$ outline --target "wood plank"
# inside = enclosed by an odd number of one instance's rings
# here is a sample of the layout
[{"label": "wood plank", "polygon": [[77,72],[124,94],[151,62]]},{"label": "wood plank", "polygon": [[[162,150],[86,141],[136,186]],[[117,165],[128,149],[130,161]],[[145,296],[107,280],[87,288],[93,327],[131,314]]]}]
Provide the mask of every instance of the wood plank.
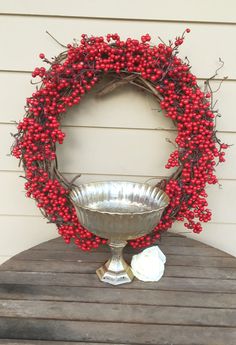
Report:
[{"label": "wood plank", "polygon": [[[18,284],[44,285],[71,286],[103,287],[104,283],[100,282],[95,274],[60,273],[32,272],[20,272],[2,271],[0,275],[0,283],[13,284],[16,280]],[[164,277],[158,282],[142,282],[135,279],[131,284],[123,285],[122,289],[152,289],[182,291],[225,292],[224,293],[236,293],[236,281],[224,279],[220,280],[216,279],[190,278],[186,278]]]},{"label": "wood plank", "polygon": [[143,290],[133,289],[128,289],[108,287],[91,287],[53,286],[34,285],[18,284],[14,283],[10,284],[1,283],[0,288],[0,299],[23,300],[30,300],[34,301],[38,300],[78,302],[109,303],[145,305],[160,306],[199,307],[236,309],[236,299],[235,294],[223,293],[222,292],[216,293],[177,291],[168,291],[141,289]]},{"label": "wood plank", "polygon": [[117,304],[89,303],[74,302],[42,301],[0,300],[0,317],[28,318],[65,320],[107,322],[154,324],[189,325],[203,326],[236,327],[236,310],[231,309],[189,308],[164,306],[166,307],[146,306]]},{"label": "wood plank", "polygon": [[[236,263],[234,257],[205,257],[201,256],[181,255],[176,255],[168,254],[168,264],[178,266],[196,266],[219,267],[236,267]],[[54,252],[48,253],[44,259],[41,251],[36,255],[30,253],[30,260],[46,260],[44,261],[58,260],[72,262],[74,261],[78,263],[91,262],[97,262],[101,263],[105,261],[109,258],[109,253],[104,253],[98,252],[95,256],[90,252],[77,253],[71,252],[67,252],[63,253],[59,252]],[[27,255],[23,252],[16,256],[16,260],[27,260]],[[131,254],[124,254],[128,262],[131,258]]]},{"label": "wood plank", "polygon": [[[149,129],[175,129],[173,123],[160,112],[159,107],[155,99],[150,95],[130,86],[125,86],[108,95],[110,97],[96,97],[94,94],[96,87],[84,97],[79,106],[74,108],[68,109],[67,113],[62,122],[63,125],[72,126],[113,127]],[[31,73],[26,73],[8,72],[0,71],[0,85],[2,85],[2,91],[0,95],[0,100],[1,106],[4,110],[1,116],[1,123],[9,123],[14,120],[20,122],[25,112],[24,108],[26,100],[35,90],[35,86],[30,83],[31,78]],[[214,97],[219,100],[217,104],[222,113],[222,117],[217,122],[217,129],[220,131],[236,131],[236,125],[232,109],[232,101],[236,92],[236,81],[225,81]],[[219,80],[212,81],[213,90],[217,89],[219,85]],[[11,102],[11,97],[8,91],[11,87],[11,93],[14,94],[14,102]],[[203,87],[203,81],[199,80],[199,86]]]},{"label": "wood plank", "polygon": [[161,325],[117,323],[107,322],[89,322],[49,320],[28,320],[16,318],[0,318],[0,337],[9,339],[9,335],[14,336],[14,338],[42,340],[84,341],[86,343],[87,341],[108,342],[122,342],[126,344],[145,344],[147,340],[149,344],[158,345],[162,344],[185,345],[210,345],[208,344],[220,345],[224,344],[231,345],[235,345],[236,329],[229,327],[216,327],[186,326]]},{"label": "wood plank", "polygon": [[[173,145],[166,141],[167,138],[174,141],[176,136],[176,132],[159,130],[155,131],[130,129],[93,128],[77,127],[67,127],[64,131],[67,137],[64,143],[58,151],[58,157],[61,171],[71,173],[81,172],[80,173],[131,175],[156,176],[163,176],[171,174],[164,168],[169,155],[173,150]],[[2,158],[0,164],[0,169],[4,171],[9,170],[20,171],[17,160],[13,157],[7,157],[12,143],[12,137],[8,134],[16,132],[14,125],[0,125],[0,134],[5,143],[0,152]],[[230,163],[218,167],[217,172],[218,178],[231,179],[236,179],[236,160],[233,159],[236,154],[236,145],[233,145],[227,152],[227,158]],[[232,144],[236,144],[236,137],[236,133],[221,133],[220,137],[222,141]],[[225,191],[223,190],[217,189],[219,200],[220,198],[219,194]],[[231,189],[235,187],[231,180]],[[93,160],[89,159],[90,155],[93,156]],[[152,150],[149,148],[158,148]],[[111,160],[111,157],[117,158]],[[140,164],[141,161],[146,164]],[[212,188],[209,187],[209,193]]]},{"label": "wood plank", "polygon": [[189,277],[195,278],[199,278],[220,279],[232,279],[232,280],[236,279],[236,269],[234,268],[230,268],[208,267],[195,267],[189,266],[191,267],[174,266],[166,265],[165,272],[165,276],[168,277],[174,277],[191,278]]},{"label": "wood plank", "polygon": [[236,267],[235,262],[235,258],[229,258],[207,257],[195,256],[194,258],[191,256],[172,255],[168,255],[168,264],[170,265],[185,266],[194,266],[221,267]]},{"label": "wood plank", "polygon": [[[223,3],[212,0],[205,2],[203,0],[191,2],[191,9],[189,6],[187,0],[180,0],[176,5],[170,0],[165,1],[165,4],[159,0],[147,0],[147,6],[144,6],[138,1],[134,7],[132,3],[128,3],[124,0],[120,1],[118,6],[114,12],[114,8],[110,7],[110,2],[106,0],[99,4],[95,1],[92,6],[79,0],[70,0],[70,6],[67,6],[66,0],[51,0],[48,5],[44,2],[38,0],[33,2],[33,3],[26,0],[21,0],[21,4],[16,0],[9,0],[6,2],[2,2],[0,8],[1,13],[10,14],[39,15],[51,16],[84,17],[105,18],[122,19],[162,21],[164,20],[186,22],[186,21],[203,22],[212,23],[210,22],[225,23],[235,23],[235,18],[232,9],[234,9],[234,0],[227,0],[227,6],[224,6]],[[171,7],[174,11],[168,11]]]},{"label": "wood plank", "polygon": [[[74,38],[80,39],[82,33],[101,35],[114,31],[114,20],[103,20],[93,19],[38,17],[24,16],[1,16],[1,30],[8,35],[1,35],[1,45],[8,48],[8,54],[3,54],[0,58],[0,69],[5,70],[13,70],[30,71],[41,63],[38,56],[42,50],[49,58],[58,54],[63,49],[45,34],[46,29],[53,34],[59,41],[66,44],[72,42]],[[234,57],[236,53],[236,47],[233,45],[230,50],[228,48],[231,41],[236,34],[236,26],[228,25],[220,25],[196,24],[192,23],[190,27],[192,31],[181,48],[181,58],[187,56],[191,62],[193,73],[202,78],[208,77],[212,76],[219,65],[219,56],[225,61],[224,70],[220,71],[219,77],[226,75],[230,78],[236,79],[235,62]],[[120,33],[122,39],[127,37],[140,38],[144,33],[148,32],[153,38],[152,44],[160,41],[156,38],[159,36],[166,42],[182,34],[186,28],[186,22],[173,23],[169,22],[159,22],[157,27],[152,22],[140,21],[137,26],[137,21],[122,21],[116,20],[116,31]],[[194,51],[193,47],[198,47],[205,54],[199,54],[198,49]],[[9,45],[8,42],[14,42],[14,45]],[[16,26],[18,30],[11,30]],[[208,59],[204,59],[207,54]],[[220,40],[221,44],[217,44]]]},{"label": "wood plank", "polygon": [[[57,250],[49,251],[44,251],[35,249],[31,252],[26,251],[18,254],[17,259],[22,260],[57,260],[66,261],[89,262],[102,262],[108,259],[110,255],[109,251],[105,252],[94,251],[86,252],[80,251],[78,248],[73,251],[55,251]],[[191,256],[194,258],[195,256],[206,257],[212,257],[210,258],[219,257],[231,259],[231,256],[223,252],[217,250],[213,248],[189,247],[181,247],[181,253],[178,247],[173,246],[169,246],[159,245],[164,254],[168,256],[173,255]],[[125,252],[125,255],[129,261],[135,251],[131,251],[129,252]]]},{"label": "wood plank", "polygon": [[[29,261],[12,259],[0,267],[0,271],[9,271],[32,272],[45,272],[84,273],[93,274],[96,270],[101,264],[101,263],[92,262],[80,264],[76,262],[62,262],[58,260],[50,260],[50,265],[48,261]],[[232,268],[206,267],[199,267],[187,266],[183,268],[183,266],[171,266],[167,263],[165,270],[165,276],[170,277],[202,278],[217,279],[236,279],[236,268]]]}]

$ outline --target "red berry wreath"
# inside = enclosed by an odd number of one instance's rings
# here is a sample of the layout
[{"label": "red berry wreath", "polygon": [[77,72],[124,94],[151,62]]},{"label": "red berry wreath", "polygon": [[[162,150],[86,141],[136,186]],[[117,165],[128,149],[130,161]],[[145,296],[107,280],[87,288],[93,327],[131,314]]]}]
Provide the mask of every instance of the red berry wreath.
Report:
[{"label": "red berry wreath", "polygon": [[18,131],[15,135],[15,143],[12,150],[12,154],[21,160],[25,172],[27,196],[35,199],[44,216],[57,225],[59,233],[68,244],[72,238],[76,245],[86,251],[107,241],[94,235],[80,225],[74,208],[69,198],[69,193],[74,181],[68,182],[58,171],[56,155],[56,143],[62,144],[65,136],[60,127],[60,119],[67,109],[78,104],[83,96],[99,81],[106,75],[112,78],[107,88],[112,88],[129,82],[153,94],[167,117],[171,118],[176,126],[178,133],[176,139],[177,148],[170,156],[166,165],[167,169],[177,167],[176,171],[168,178],[161,181],[158,185],[166,191],[170,198],[170,203],[157,227],[148,235],[129,242],[134,247],[142,247],[150,245],[160,237],[160,233],[170,228],[175,220],[185,221],[184,225],[196,233],[202,230],[201,222],[208,222],[211,218],[211,212],[207,209],[206,194],[205,189],[207,184],[215,184],[217,179],[214,173],[216,161],[224,162],[224,151],[229,145],[222,144],[216,136],[215,125],[215,117],[219,114],[212,109],[209,100],[212,94],[203,92],[197,84],[196,77],[191,73],[188,61],[182,61],[178,56],[178,46],[182,44],[184,39],[184,34],[168,44],[161,43],[153,46],[149,44],[151,37],[147,34],[141,37],[141,41],[129,38],[125,41],[121,40],[118,34],[109,34],[105,37],[89,37],[83,33],[80,44],[68,45],[66,50],[58,56],[50,61],[45,58],[44,54],[40,54],[40,58],[51,65],[47,71],[44,67],[34,69],[32,76],[41,78],[41,87],[27,100],[26,113],[23,119],[18,125]]}]

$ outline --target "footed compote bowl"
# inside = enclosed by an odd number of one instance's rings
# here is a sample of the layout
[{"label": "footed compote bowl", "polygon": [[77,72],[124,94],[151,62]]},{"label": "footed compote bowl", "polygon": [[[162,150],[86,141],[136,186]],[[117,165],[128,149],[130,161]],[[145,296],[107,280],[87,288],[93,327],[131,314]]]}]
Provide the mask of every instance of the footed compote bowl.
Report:
[{"label": "footed compote bowl", "polygon": [[170,201],[166,193],[160,189],[144,183],[129,182],[123,181],[106,181],[104,182],[96,182],[84,184],[73,188],[70,194],[70,197],[76,209],[80,223],[87,229],[100,237],[107,239],[112,252],[111,258],[101,267],[97,269],[96,273],[101,281],[116,285],[131,282],[134,277],[130,267],[123,258],[122,252],[128,240],[138,238],[145,235],[153,230],[160,220],[163,211]]}]

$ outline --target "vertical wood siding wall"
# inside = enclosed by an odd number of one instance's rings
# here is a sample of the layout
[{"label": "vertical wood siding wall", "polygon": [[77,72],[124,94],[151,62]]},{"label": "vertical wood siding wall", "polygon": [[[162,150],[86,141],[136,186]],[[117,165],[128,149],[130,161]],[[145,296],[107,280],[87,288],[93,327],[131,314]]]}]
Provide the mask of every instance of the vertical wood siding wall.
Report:
[{"label": "vertical wood siding wall", "polygon": [[[186,27],[191,28],[191,33],[186,38],[185,44],[180,48],[182,57],[188,56],[193,66],[192,71],[198,76],[199,84],[203,85],[204,79],[212,75],[219,65],[219,57],[225,62],[225,66],[212,84],[213,88],[217,88],[223,77],[229,76],[216,96],[222,117],[218,122],[219,136],[227,143],[236,144],[236,127],[234,104],[236,89],[236,67],[235,63],[236,49],[234,42],[236,35],[236,5],[234,1],[192,0],[167,1],[152,0],[142,1],[112,0],[88,1],[74,0],[26,1],[9,0],[0,2],[0,42],[2,49],[0,57],[0,102],[1,106],[0,121],[0,193],[0,262],[5,261],[13,255],[36,244],[58,236],[55,227],[42,218],[33,201],[25,198],[24,194],[23,179],[18,178],[22,171],[17,165],[17,161],[7,155],[12,142],[9,132],[15,132],[15,126],[12,121],[17,121],[23,117],[25,100],[35,89],[30,83],[32,69],[41,63],[37,55],[43,51],[49,58],[56,55],[63,49],[46,34],[46,29],[64,44],[70,42],[84,33],[98,35],[114,32],[119,32],[122,38],[138,37],[148,32],[156,44],[159,35],[165,41],[182,33]],[[67,138],[64,144],[58,151],[61,170],[69,179],[78,173],[82,173],[81,182],[112,178],[145,181],[151,177],[162,178],[167,173],[164,167],[169,154],[173,149],[165,138],[175,139],[176,132],[170,121],[162,115],[157,105],[151,97],[131,87],[125,87],[102,99],[96,98],[92,93],[85,98],[79,107],[69,111],[63,123]],[[209,198],[209,206],[213,211],[213,218],[211,223],[205,225],[201,235],[186,234],[189,236],[236,255],[236,215],[235,208],[236,182],[236,145],[228,151],[226,164],[217,170],[221,185],[208,188]],[[181,223],[174,226],[173,231],[187,232]]]}]

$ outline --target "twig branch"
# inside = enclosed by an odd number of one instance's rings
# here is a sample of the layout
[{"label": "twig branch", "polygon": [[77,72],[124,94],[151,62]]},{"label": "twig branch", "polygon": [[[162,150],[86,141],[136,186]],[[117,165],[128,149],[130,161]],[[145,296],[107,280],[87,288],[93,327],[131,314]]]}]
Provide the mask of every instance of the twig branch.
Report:
[{"label": "twig branch", "polygon": [[130,76],[126,76],[121,79],[117,80],[118,79],[113,80],[107,84],[96,93],[97,96],[99,97],[104,96],[113,91],[119,87],[129,83],[130,82],[132,81],[137,77],[133,75],[128,75]]},{"label": "twig branch", "polygon": [[67,48],[67,46],[58,41],[53,35],[46,30],[46,33],[57,43],[64,48]]},{"label": "twig branch", "polygon": [[71,188],[74,184],[74,183],[77,179],[81,177],[81,174],[77,174],[70,182],[69,189],[71,189]]}]

